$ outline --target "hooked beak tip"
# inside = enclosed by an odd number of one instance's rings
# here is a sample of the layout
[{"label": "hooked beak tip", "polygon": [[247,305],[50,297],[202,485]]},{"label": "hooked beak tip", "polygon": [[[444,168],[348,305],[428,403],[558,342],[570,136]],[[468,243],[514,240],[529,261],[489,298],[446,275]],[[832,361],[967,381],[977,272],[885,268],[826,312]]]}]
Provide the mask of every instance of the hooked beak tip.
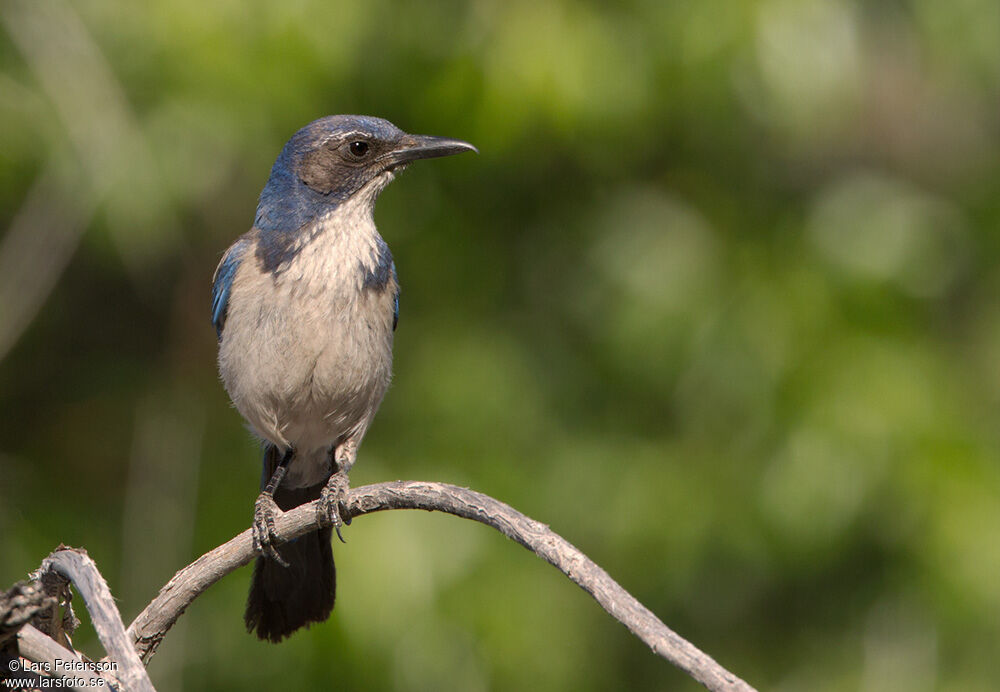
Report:
[{"label": "hooked beak tip", "polygon": [[470,151],[479,153],[478,149],[473,145],[465,141],[443,137],[420,135],[406,135],[401,140],[398,147],[388,156],[389,165],[393,167],[408,163],[415,160],[448,156]]}]

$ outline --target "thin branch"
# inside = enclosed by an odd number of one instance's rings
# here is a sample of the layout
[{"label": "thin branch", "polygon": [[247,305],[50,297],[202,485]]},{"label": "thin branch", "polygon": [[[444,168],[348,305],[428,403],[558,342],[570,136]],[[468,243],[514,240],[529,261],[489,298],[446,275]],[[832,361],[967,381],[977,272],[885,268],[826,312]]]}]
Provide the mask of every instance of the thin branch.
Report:
[{"label": "thin branch", "polygon": [[[419,509],[445,512],[491,526],[555,566],[594,597],[603,608],[661,656],[674,664],[710,690],[730,692],[754,692],[752,687],[722,667],[709,656],[671,630],[584,554],[543,524],[486,495],[462,487],[430,482],[397,481],[352,489],[346,502],[350,517],[391,509]],[[175,575],[129,627],[128,633],[143,661],[148,662],[166,633],[193,600],[219,579],[249,562],[255,557],[249,529],[208,553]],[[320,527],[314,501],[283,514],[276,519],[277,534],[282,541],[288,541]]]},{"label": "thin branch", "polygon": [[92,559],[83,550],[65,549],[54,552],[42,562],[41,571],[56,573],[72,581],[83,598],[98,636],[111,660],[118,664],[115,675],[122,683],[123,688],[131,692],[155,692],[146,670],[127,635],[123,622],[107,585]]}]

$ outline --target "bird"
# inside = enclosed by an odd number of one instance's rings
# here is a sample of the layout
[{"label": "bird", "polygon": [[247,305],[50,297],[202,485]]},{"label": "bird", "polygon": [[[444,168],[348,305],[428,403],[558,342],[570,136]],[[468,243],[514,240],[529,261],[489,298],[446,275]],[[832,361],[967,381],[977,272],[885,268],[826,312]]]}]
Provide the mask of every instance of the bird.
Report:
[{"label": "bird", "polygon": [[[229,397],[263,447],[262,489],[254,504],[252,535],[256,559],[244,616],[245,628],[263,641],[279,642],[303,626],[327,620],[334,606],[336,586],[331,527],[338,532],[349,518],[344,502],[360,444],[391,382],[393,336],[399,317],[399,283],[393,255],[375,226],[373,215],[376,198],[409,162],[478,150],[467,142],[449,138],[405,133],[387,120],[363,115],[336,115],[319,118],[297,131],[281,149],[259,198],[253,225],[224,252],[213,277],[210,315],[217,334],[219,374]],[[279,513],[317,499],[322,528],[278,547],[274,519]]]}]

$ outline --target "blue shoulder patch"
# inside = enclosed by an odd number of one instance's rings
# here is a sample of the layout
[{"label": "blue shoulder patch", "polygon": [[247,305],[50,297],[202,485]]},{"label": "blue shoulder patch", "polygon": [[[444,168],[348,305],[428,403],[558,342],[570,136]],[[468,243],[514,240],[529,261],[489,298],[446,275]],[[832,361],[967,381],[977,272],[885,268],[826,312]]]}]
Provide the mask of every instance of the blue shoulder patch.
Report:
[{"label": "blue shoulder patch", "polygon": [[394,261],[390,249],[381,236],[376,235],[376,248],[375,267],[369,271],[364,265],[360,266],[363,277],[363,287],[368,289],[383,290],[388,283],[390,276],[395,277],[394,270]]},{"label": "blue shoulder patch", "polygon": [[212,321],[217,333],[217,337],[220,341],[227,315],[229,298],[233,280],[249,242],[246,238],[239,238],[226,252],[217,268],[213,278],[212,295]]}]

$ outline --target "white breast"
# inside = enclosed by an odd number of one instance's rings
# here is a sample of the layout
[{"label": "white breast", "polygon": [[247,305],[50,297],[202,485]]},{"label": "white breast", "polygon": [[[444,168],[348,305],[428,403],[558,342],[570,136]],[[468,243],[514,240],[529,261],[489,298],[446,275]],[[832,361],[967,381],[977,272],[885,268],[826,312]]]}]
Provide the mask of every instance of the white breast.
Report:
[{"label": "white breast", "polygon": [[274,275],[264,270],[252,247],[243,258],[233,284],[219,355],[220,373],[233,403],[259,436],[283,448],[292,445],[297,454],[285,482],[292,487],[314,484],[331,473],[326,458],[330,448],[352,437],[359,443],[391,380],[393,301],[397,287],[393,276],[384,289],[365,288],[362,268],[375,269],[379,238],[369,211],[348,201],[318,222],[317,231],[308,238],[297,254]]}]

